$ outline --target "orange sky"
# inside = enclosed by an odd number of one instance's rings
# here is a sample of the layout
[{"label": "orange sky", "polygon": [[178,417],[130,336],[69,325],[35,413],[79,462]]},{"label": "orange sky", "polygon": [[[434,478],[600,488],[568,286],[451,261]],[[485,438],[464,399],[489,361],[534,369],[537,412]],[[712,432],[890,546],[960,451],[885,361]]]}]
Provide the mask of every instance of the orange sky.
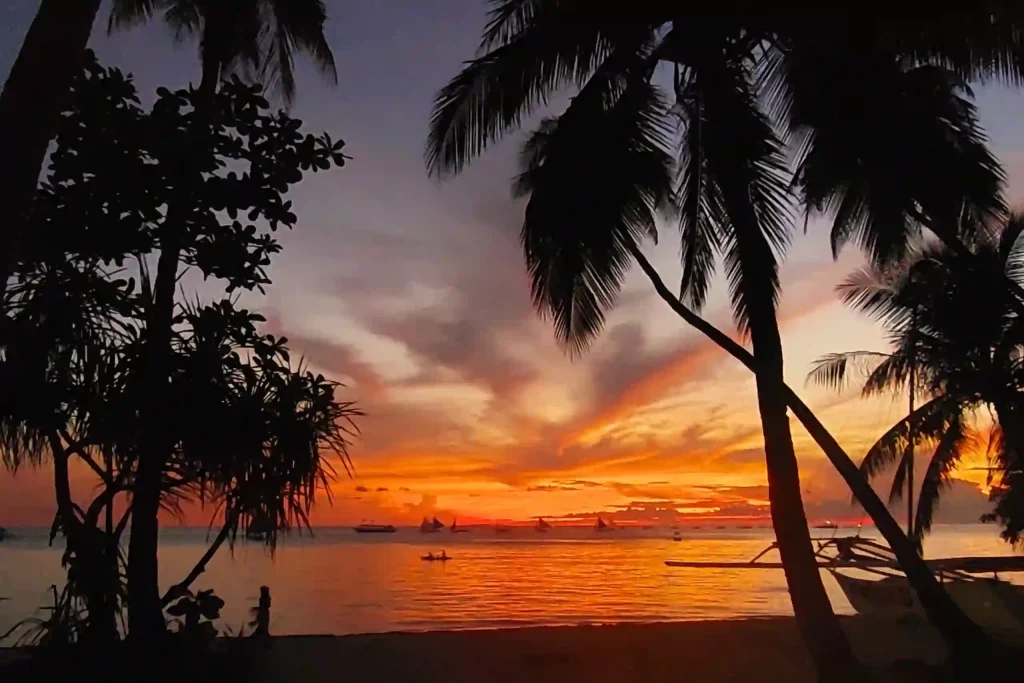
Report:
[{"label": "orange sky", "polygon": [[[550,326],[532,311],[518,238],[523,206],[508,199],[519,136],[497,146],[462,178],[440,186],[425,177],[422,154],[431,97],[473,52],[483,21],[483,4],[339,3],[326,29],[339,54],[339,87],[328,90],[316,75],[299,68],[299,97],[292,112],[310,127],[345,139],[352,161],[338,172],[308,178],[292,194],[300,226],[281,238],[284,248],[270,273],[274,283],[266,297],[245,300],[268,317],[268,331],[285,335],[315,369],[349,384],[339,398],[356,400],[367,413],[351,452],[359,476],[334,484],[334,507],[320,506],[313,518],[319,524],[378,522],[417,523],[424,514],[469,520],[527,520],[536,516],[647,520],[689,515],[747,518],[765,515],[765,473],[752,379],[742,368],[690,330],[656,297],[639,271],[631,274],[605,332],[584,357],[570,361],[555,344]],[[884,349],[884,343],[874,325],[838,305],[832,288],[860,261],[852,249],[833,263],[825,224],[813,221],[805,235],[799,218],[783,271],[782,321],[788,377],[855,459],[902,412],[903,401],[838,396],[802,384],[811,362],[820,354],[856,348]],[[102,60],[134,71],[145,102],[157,85],[182,86],[195,76],[194,53],[176,49],[159,25],[95,40],[92,45]],[[1018,122],[1019,95],[981,88],[980,111],[1011,177],[1011,201],[1024,200],[1024,142]],[[811,518],[856,518],[848,493],[798,424],[794,426],[807,507]],[[48,471],[22,471],[17,478],[0,472],[0,525],[49,524],[53,510]],[[986,506],[984,494],[965,482],[948,494],[939,518],[971,522]],[[660,246],[648,252],[668,283],[679,282],[674,227],[665,225]],[[32,15],[13,9],[0,44],[0,74],[6,71]],[[732,332],[724,282],[717,282],[705,315]],[[185,522],[205,523],[202,511],[191,511]],[[209,298],[208,284],[185,282]],[[964,471],[961,476],[982,483],[978,472]]]},{"label": "orange sky", "polygon": [[[341,397],[356,399],[369,415],[359,423],[363,433],[352,446],[357,478],[337,480],[333,488],[334,506],[321,506],[313,516],[317,524],[352,524],[367,520],[415,525],[425,515],[438,515],[447,521],[523,521],[540,515],[585,523],[598,513],[622,523],[672,522],[681,517],[766,523],[767,508],[763,454],[752,379],[737,363],[688,329],[647,294],[640,278],[631,281],[623,305],[613,314],[608,330],[586,356],[573,362],[558,350],[545,323],[528,313],[492,330],[489,342],[468,331],[458,336],[459,318],[451,316],[451,334],[441,334],[449,304],[464,295],[454,289],[415,315],[415,320],[363,328],[356,307],[342,313],[338,339],[289,333],[296,321],[269,306],[268,330],[289,335],[296,350],[306,355],[313,367],[348,383]],[[800,390],[855,459],[902,411],[899,399],[861,400],[853,391],[840,396],[802,384],[811,359],[827,351],[853,347],[885,348],[871,324],[836,304],[831,289],[856,259],[852,256],[837,263],[811,268],[788,267],[781,316],[790,382]],[[798,424],[794,423],[806,501],[811,519],[861,519],[839,479]],[[49,470],[0,476],[0,519],[6,525],[47,524],[52,514]],[[984,497],[974,486],[960,485],[943,508],[947,519],[974,520],[984,508]],[[206,524],[209,512],[190,510],[185,519],[168,523]],[[728,312],[717,304],[707,314],[727,326]],[[87,488],[85,473],[79,472],[80,489]],[[976,471],[962,474],[981,483]],[[361,303],[379,311],[379,301]]]}]

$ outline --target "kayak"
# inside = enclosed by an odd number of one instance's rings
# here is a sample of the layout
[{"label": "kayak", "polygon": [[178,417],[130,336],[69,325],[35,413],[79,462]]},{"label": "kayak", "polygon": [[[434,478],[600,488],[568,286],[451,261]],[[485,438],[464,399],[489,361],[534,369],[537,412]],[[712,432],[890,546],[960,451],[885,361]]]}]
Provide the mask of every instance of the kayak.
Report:
[{"label": "kayak", "polygon": [[421,560],[426,561],[447,561],[452,559],[452,557],[448,556],[443,557],[435,556],[421,556]]}]

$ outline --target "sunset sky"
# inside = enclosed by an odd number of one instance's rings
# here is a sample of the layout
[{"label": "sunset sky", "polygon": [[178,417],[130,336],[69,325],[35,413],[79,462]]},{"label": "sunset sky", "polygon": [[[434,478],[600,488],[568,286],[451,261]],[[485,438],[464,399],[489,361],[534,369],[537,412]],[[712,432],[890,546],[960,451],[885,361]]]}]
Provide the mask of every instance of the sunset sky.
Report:
[{"label": "sunset sky", "polygon": [[[377,522],[416,523],[428,513],[462,521],[523,520],[538,516],[668,521],[680,514],[748,519],[767,515],[763,453],[752,379],[740,366],[686,327],[654,294],[640,272],[632,273],[605,332],[584,357],[571,360],[556,344],[550,326],[532,310],[518,237],[523,205],[508,198],[520,134],[497,146],[459,179],[440,185],[426,177],[422,155],[433,94],[473,55],[483,23],[483,3],[472,0],[390,0],[386,2],[332,2],[328,32],[339,66],[339,86],[330,87],[303,65],[294,112],[310,129],[346,139],[352,160],[343,170],[307,178],[292,195],[300,221],[271,270],[274,283],[266,298],[248,300],[268,317],[268,330],[288,337],[314,368],[349,385],[339,397],[356,400],[366,413],[351,451],[358,477],[334,484],[335,505],[318,509],[313,520],[321,524]],[[801,219],[784,267],[781,317],[789,382],[801,391],[849,453],[859,461],[867,446],[902,413],[904,399],[864,402],[853,392],[840,396],[802,385],[812,359],[827,352],[860,348],[884,349],[884,341],[870,321],[841,307],[833,287],[861,261],[853,248],[833,262],[824,222],[812,222],[804,236]],[[198,62],[193,45],[175,47],[161,23],[107,38],[105,8],[92,43],[103,62],[133,72],[145,100],[158,85],[180,87],[197,78]],[[983,118],[1010,176],[1010,201],[1024,200],[1024,127],[1015,125],[1022,102],[1016,93],[986,88],[977,92]],[[793,422],[808,513],[814,519],[856,518],[847,490],[798,424]],[[22,471],[16,478],[0,473],[0,525],[49,524],[54,513],[48,472]],[[37,5],[35,0],[6,0],[0,10],[0,73],[7,74]],[[985,508],[985,497],[974,484],[961,482],[948,494],[940,519],[974,521]],[[675,228],[665,224],[660,247],[647,249],[666,281],[679,282]],[[705,313],[711,320],[732,331],[724,284],[718,283]],[[185,521],[203,524],[204,513],[194,511]],[[980,472],[961,473],[979,483]]]}]

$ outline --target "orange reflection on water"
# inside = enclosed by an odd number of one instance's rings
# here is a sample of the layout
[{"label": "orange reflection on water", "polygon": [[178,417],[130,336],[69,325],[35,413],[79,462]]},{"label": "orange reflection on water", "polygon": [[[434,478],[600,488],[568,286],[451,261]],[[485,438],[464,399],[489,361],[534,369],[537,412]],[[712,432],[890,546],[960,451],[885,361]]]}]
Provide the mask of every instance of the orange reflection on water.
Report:
[{"label": "orange reflection on water", "polygon": [[[259,545],[240,545],[234,556],[220,552],[194,588],[213,588],[227,603],[222,624],[236,630],[248,620],[248,609],[256,603],[260,585],[270,585],[273,597],[272,629],[275,634],[351,633],[452,628],[488,628],[534,624],[569,624],[722,618],[792,613],[783,573],[775,570],[710,570],[666,568],[664,560],[747,561],[773,540],[772,530],[680,530],[686,539],[673,543],[670,529],[628,530],[600,533],[590,529],[557,528],[544,535],[524,527],[500,534],[487,527],[464,534],[422,534],[412,529],[377,536],[356,534],[350,529],[320,529],[315,538],[287,538],[272,560]],[[5,629],[44,602],[48,585],[63,582],[59,550],[46,548],[44,531],[36,538],[4,543],[4,561],[0,566],[0,593],[12,598],[0,612],[0,629]],[[993,527],[939,527],[925,546],[928,556],[1007,554]],[[161,534],[161,581],[166,587],[185,575],[204,550],[202,531],[167,529]],[[822,578],[838,613],[853,611],[830,576]],[[423,554],[444,549],[453,559],[446,563],[420,561]]]}]

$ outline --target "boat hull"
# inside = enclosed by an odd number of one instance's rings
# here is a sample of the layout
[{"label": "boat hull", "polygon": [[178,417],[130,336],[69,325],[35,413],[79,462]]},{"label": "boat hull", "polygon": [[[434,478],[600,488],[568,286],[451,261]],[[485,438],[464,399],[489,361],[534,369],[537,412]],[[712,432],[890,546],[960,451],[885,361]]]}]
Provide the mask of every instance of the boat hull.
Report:
[{"label": "boat hull", "polygon": [[[1024,645],[1024,586],[1019,586],[996,579],[979,579],[967,580],[957,579],[943,583],[943,587],[967,616],[991,635],[1009,644]],[[861,614],[894,617],[919,616],[924,618],[924,611],[917,600],[907,578],[900,576],[888,576],[878,580],[871,580],[854,578],[834,570],[830,572],[856,611]]]}]

